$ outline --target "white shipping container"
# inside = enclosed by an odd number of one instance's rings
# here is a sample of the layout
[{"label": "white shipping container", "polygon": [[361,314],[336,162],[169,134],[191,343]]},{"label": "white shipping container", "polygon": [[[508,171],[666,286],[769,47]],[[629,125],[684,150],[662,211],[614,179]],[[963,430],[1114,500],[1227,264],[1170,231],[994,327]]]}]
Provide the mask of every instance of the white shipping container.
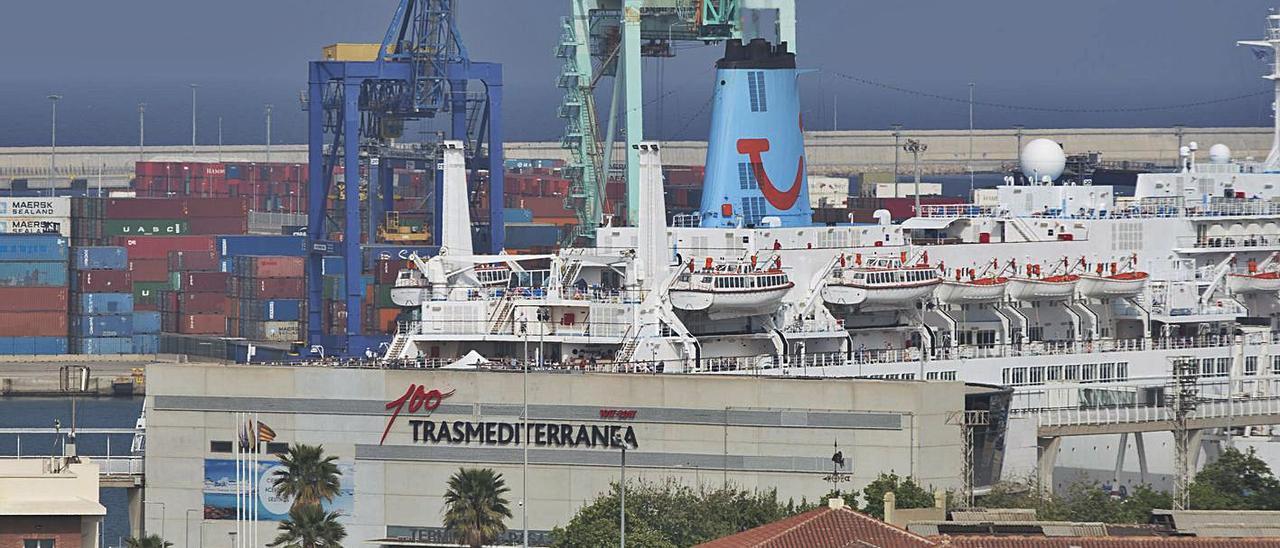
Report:
[{"label": "white shipping container", "polygon": [[65,237],[71,237],[71,223],[69,217],[0,217],[0,234],[58,234]]},{"label": "white shipping container", "polygon": [[60,218],[69,218],[71,213],[70,203],[71,197],[0,197],[0,217],[6,218],[25,217]]},{"label": "white shipping container", "polygon": [[[897,184],[889,183],[880,183],[876,184],[876,198],[894,198],[913,197],[914,195],[916,186],[914,182],[902,182]],[[936,196],[942,194],[942,185],[939,183],[929,183],[921,182],[919,185],[919,191],[921,196]]]}]

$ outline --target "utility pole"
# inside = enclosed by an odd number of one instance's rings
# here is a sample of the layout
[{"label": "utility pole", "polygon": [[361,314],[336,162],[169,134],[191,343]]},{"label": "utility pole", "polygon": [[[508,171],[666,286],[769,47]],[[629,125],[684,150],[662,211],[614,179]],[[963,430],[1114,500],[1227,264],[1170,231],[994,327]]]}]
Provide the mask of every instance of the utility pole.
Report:
[{"label": "utility pole", "polygon": [[1025,125],[1021,124],[1014,124],[1013,127],[1015,129],[1016,141],[1016,148],[1014,158],[1016,167],[1019,172],[1021,171],[1021,152],[1022,148],[1023,132]]},{"label": "utility pole", "polygon": [[266,104],[265,108],[266,128],[266,161],[269,165],[271,161],[272,125],[272,114],[273,104]]},{"label": "utility pole", "polygon": [[193,156],[196,154],[197,130],[196,103],[196,93],[198,85],[194,83],[190,83],[191,93],[191,152]]},{"label": "utility pole", "polygon": [[145,133],[145,113],[146,103],[138,103],[139,125],[139,162],[144,161]]},{"label": "utility pole", "polygon": [[1175,462],[1176,466],[1174,492],[1172,504],[1174,510],[1189,510],[1189,489],[1194,471],[1191,468],[1192,456],[1200,447],[1192,447],[1192,432],[1188,427],[1189,416],[1196,410],[1198,399],[1198,360],[1188,356],[1171,357],[1174,377],[1173,384],[1169,391],[1169,405],[1174,416]]},{"label": "utility pole", "polygon": [[60,95],[52,94],[47,97],[51,102],[51,143],[50,166],[49,189],[50,196],[54,196],[57,176],[56,173],[56,152],[57,106],[57,102],[63,97]]},{"label": "utility pole", "polygon": [[968,161],[968,167],[970,183],[970,201],[973,201],[974,188],[975,184],[974,168],[973,164],[974,160],[974,152],[973,148],[974,140],[974,97],[975,83],[971,82],[968,84],[969,90],[969,134],[968,138],[969,142]]},{"label": "utility pole", "polygon": [[218,123],[218,142],[217,157],[219,162],[223,161],[222,160],[223,138],[223,120],[222,116],[217,117]]},{"label": "utility pole", "polygon": [[920,182],[921,176],[919,160],[919,156],[927,150],[927,145],[915,139],[908,139],[906,144],[903,146],[903,150],[912,154],[914,163],[914,204],[915,210],[914,215],[918,217],[921,213],[920,208]]}]

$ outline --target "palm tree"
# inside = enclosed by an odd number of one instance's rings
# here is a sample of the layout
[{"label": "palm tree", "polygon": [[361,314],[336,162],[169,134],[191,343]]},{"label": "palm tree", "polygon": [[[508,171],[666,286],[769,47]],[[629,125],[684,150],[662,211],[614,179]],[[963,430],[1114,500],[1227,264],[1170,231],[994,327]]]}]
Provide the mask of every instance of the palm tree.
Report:
[{"label": "palm tree", "polygon": [[131,537],[125,540],[127,548],[168,548],[174,545],[173,543],[166,541],[159,535],[152,534],[140,538],[136,537]]},{"label": "palm tree", "polygon": [[444,526],[452,532],[459,543],[477,548],[492,542],[507,529],[503,520],[512,517],[505,494],[509,492],[501,475],[490,469],[471,469],[463,468],[448,479],[448,489],[444,495],[445,507]]},{"label": "palm tree", "polygon": [[335,512],[326,512],[318,504],[295,505],[289,512],[289,517],[279,524],[280,534],[268,545],[273,547],[282,546],[286,548],[341,548],[341,542],[346,536],[345,527],[337,521],[339,514]]},{"label": "palm tree", "polygon": [[272,479],[272,485],[278,495],[285,498],[293,497],[293,508],[303,505],[319,505],[322,500],[326,502],[332,501],[339,493],[340,489],[339,477],[341,473],[335,463],[337,456],[325,456],[322,445],[293,444],[289,449],[288,453],[281,456],[281,463],[285,466],[275,472]]}]

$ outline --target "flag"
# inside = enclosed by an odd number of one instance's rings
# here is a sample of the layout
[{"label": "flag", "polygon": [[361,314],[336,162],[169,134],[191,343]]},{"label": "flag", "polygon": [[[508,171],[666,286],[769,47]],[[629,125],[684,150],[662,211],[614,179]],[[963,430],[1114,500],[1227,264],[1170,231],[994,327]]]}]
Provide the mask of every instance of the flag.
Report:
[{"label": "flag", "polygon": [[1268,58],[1272,51],[1268,48],[1254,46],[1249,48],[1257,60],[1264,60]]},{"label": "flag", "polygon": [[257,435],[258,441],[265,442],[272,442],[276,437],[276,432],[263,422],[259,421],[257,424]]},{"label": "flag", "polygon": [[238,438],[239,446],[241,450],[245,450],[250,449],[249,430],[244,428],[238,428]]}]

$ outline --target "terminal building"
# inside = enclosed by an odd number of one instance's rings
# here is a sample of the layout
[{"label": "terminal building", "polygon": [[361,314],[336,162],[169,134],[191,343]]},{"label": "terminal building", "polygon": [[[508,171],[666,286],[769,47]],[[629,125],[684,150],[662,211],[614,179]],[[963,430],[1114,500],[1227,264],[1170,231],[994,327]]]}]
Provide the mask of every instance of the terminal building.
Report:
[{"label": "terminal building", "polygon": [[[961,488],[963,431],[954,418],[967,407],[993,410],[991,425],[973,437],[980,485],[999,476],[1008,391],[951,381],[907,381],[539,372],[527,375],[528,435],[520,435],[526,379],[519,371],[362,369],[179,364],[148,367],[146,501],[165,504],[167,516],[147,514],[147,531],[182,531],[187,510],[204,515],[199,528],[200,546],[221,546],[235,529],[235,455],[246,412],[257,416],[265,453],[280,453],[291,443],[323,444],[326,454],[338,456],[342,492],[329,506],[343,513],[350,544],[416,545],[448,541],[442,522],[447,478],[462,467],[491,467],[505,477],[513,517],[507,524],[514,539],[520,535],[524,440],[528,444],[528,521],[533,544],[546,544],[548,533],[619,480],[624,447],[627,481],[672,479],[692,485],[777,491],[780,500],[818,500],[832,489],[833,453],[844,455],[842,490],[859,489],[884,471],[913,477],[923,485],[943,490]],[[270,541],[290,502],[275,499],[260,478],[257,544]],[[279,459],[267,454],[258,468],[261,479],[269,477]]]}]

